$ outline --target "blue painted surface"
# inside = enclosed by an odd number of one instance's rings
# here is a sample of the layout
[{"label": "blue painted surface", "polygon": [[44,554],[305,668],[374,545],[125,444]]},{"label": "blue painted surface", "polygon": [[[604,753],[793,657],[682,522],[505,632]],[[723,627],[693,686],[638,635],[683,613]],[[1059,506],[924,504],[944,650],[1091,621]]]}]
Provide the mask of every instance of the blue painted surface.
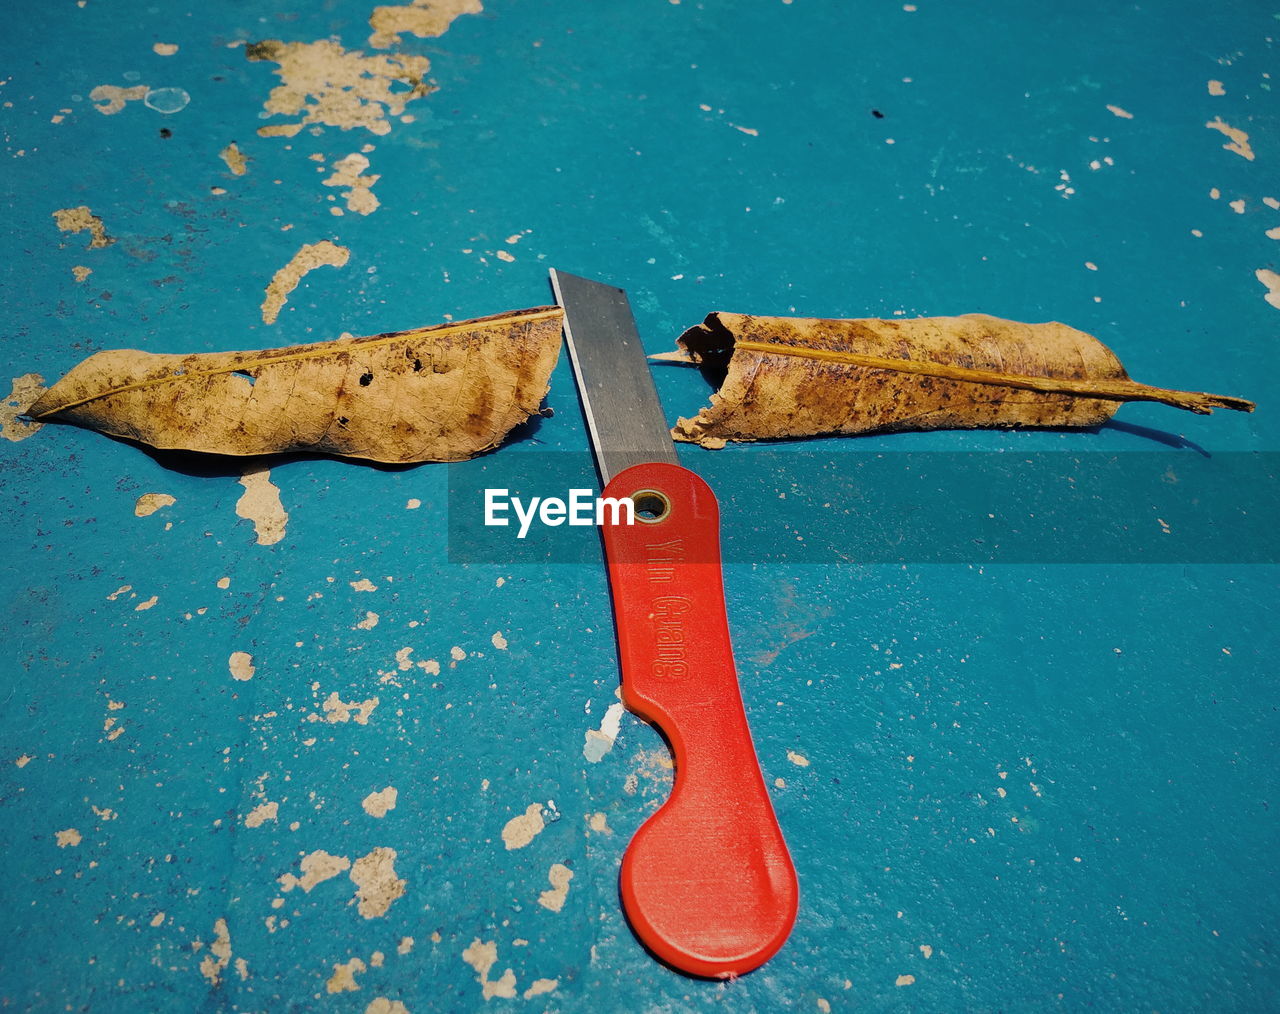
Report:
[{"label": "blue painted surface", "polygon": [[[616,907],[616,868],[626,840],[665,793],[660,738],[627,716],[612,752],[587,764],[582,741],[613,700],[616,660],[602,568],[449,565],[444,535],[445,468],[390,470],[309,458],[272,463],[289,521],[284,540],[264,547],[237,514],[239,464],[158,458],[96,434],[52,426],[3,450],[4,707],[0,719],[0,1002],[21,1010],[360,1010],[384,996],[415,1012],[511,1006],[560,1010],[1070,1009],[1267,1010],[1276,1006],[1275,568],[1252,565],[731,565],[727,601],[758,750],[802,879],[801,917],[786,949],[764,969],[728,985],[689,981],[649,960]],[[1100,336],[1140,380],[1258,397],[1259,413],[1201,418],[1134,404],[1098,433],[936,433],[809,443],[832,457],[893,450],[1153,450],[1152,429],[1212,451],[1274,451],[1277,317],[1254,271],[1276,268],[1275,129],[1273,13],[1257,4],[1144,9],[1089,2],[1048,12],[1033,5],[772,3],[490,4],[437,39],[404,38],[402,51],[429,55],[439,88],[383,137],[333,128],[287,140],[255,136],[274,65],[246,62],[233,40],[365,42],[370,3],[173,6],[88,1],[12,17],[4,37],[6,375],[57,377],[96,348],[195,351],[255,347],[422,325],[545,302],[550,264],[625,284],[652,352],[711,309],[830,316],[987,312],[1022,320],[1059,319]],[[407,890],[382,917],[362,918],[348,874],[283,894],[278,879],[316,849],[353,859],[390,847]],[[370,142],[378,211],[334,218],[312,152],[330,163]],[[350,263],[309,274],[271,327],[258,311],[265,285],[301,244],[325,237],[351,249]],[[586,449],[567,362],[560,362],[536,438],[499,454]],[[185,88],[191,104],[166,117],[134,101],[109,118],[91,108],[92,87],[138,83]],[[462,950],[492,940],[520,995],[539,977],[559,982],[541,997],[485,1000]],[[776,493],[745,446],[718,451],[742,466],[721,495],[727,523]],[[54,227],[53,210],[88,204],[118,242],[100,251]],[[694,372],[658,372],[667,414],[691,414],[707,393]],[[333,690],[345,701],[380,697],[367,725],[308,722]],[[524,849],[504,849],[502,827],[533,802],[557,817]],[[562,912],[537,904],[553,862],[575,871]],[[215,986],[199,968],[225,919],[232,953]],[[1223,150],[1214,116],[1249,132],[1255,162]],[[326,992],[334,963],[362,959],[358,991]],[[252,160],[244,177],[230,176],[217,153],[233,139]],[[375,820],[360,800],[393,784],[397,808]],[[142,492],[168,492],[177,503],[139,519],[133,506]],[[443,664],[440,676],[397,666],[402,647]],[[231,652],[253,655],[253,679],[230,679]],[[791,497],[792,524],[821,524],[812,505]],[[251,829],[244,817],[269,799],[279,816]]]}]

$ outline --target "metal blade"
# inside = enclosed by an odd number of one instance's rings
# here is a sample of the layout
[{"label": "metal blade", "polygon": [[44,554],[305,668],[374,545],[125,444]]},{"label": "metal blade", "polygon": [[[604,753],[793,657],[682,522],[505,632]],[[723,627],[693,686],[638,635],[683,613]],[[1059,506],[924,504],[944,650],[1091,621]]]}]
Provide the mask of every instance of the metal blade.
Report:
[{"label": "metal blade", "polygon": [[572,364],[597,463],[604,484],[627,467],[647,462],[679,463],[624,290],[552,269],[551,281],[557,302],[565,311],[564,327]]}]

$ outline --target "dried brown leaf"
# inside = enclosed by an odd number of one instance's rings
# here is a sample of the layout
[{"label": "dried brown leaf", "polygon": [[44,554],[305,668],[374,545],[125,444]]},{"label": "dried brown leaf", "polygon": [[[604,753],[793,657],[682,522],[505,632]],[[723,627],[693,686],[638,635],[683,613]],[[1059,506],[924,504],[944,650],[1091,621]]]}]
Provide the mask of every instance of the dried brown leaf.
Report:
[{"label": "dried brown leaf", "polygon": [[1013,427],[1091,427],[1109,420],[1122,401],[1157,401],[1203,414],[1220,407],[1252,412],[1253,403],[1237,398],[1156,388],[1131,381],[1117,357],[1096,338],[1060,323],[1026,324],[983,315],[895,320],[873,319],[842,320],[764,317],[715,312],[677,339],[683,351],[653,358],[696,362],[719,389],[696,417],[678,419],[673,438],[714,448],[735,441],[946,428]]},{"label": "dried brown leaf", "polygon": [[27,414],[38,420],[68,422],[161,448],[244,455],[306,450],[389,463],[463,460],[496,446],[512,428],[538,412],[559,353],[562,311],[555,307],[541,307],[452,324],[268,350],[181,355],[122,350],[100,352],[81,362],[37,400]]}]

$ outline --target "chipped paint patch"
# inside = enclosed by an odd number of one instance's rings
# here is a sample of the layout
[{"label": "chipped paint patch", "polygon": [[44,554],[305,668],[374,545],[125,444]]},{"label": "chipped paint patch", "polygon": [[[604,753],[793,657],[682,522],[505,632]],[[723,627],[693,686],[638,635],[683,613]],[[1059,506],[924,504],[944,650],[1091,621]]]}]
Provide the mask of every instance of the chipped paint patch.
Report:
[{"label": "chipped paint patch", "polygon": [[287,893],[297,887],[308,893],[318,884],[337,876],[351,867],[348,857],[332,855],[323,850],[317,850],[303,857],[300,863],[301,877],[287,873],[278,878],[282,891]]},{"label": "chipped paint patch", "polygon": [[44,393],[43,377],[37,373],[28,373],[12,379],[11,391],[0,404],[0,436],[14,442],[24,440],[42,428],[44,424],[33,421],[29,422],[18,418]]},{"label": "chipped paint patch", "polygon": [[403,936],[397,947],[397,953],[400,955],[406,955],[412,951],[415,941],[414,937],[410,936]]},{"label": "chipped paint patch", "polygon": [[408,1009],[401,1001],[379,996],[373,999],[366,1008],[364,1014],[410,1014]]},{"label": "chipped paint patch", "polygon": [[787,750],[787,759],[793,764],[800,767],[808,767],[811,763],[805,756],[795,751]]},{"label": "chipped paint patch", "polygon": [[932,945],[926,944],[921,944],[919,947],[920,952],[926,960],[931,958],[933,951]]},{"label": "chipped paint patch", "polygon": [[233,175],[242,176],[247,173],[247,158],[240,150],[234,141],[220,151],[219,155]]},{"label": "chipped paint patch", "polygon": [[482,10],[481,0],[415,0],[404,6],[379,6],[374,9],[368,22],[373,32],[367,41],[371,48],[386,49],[401,43],[400,32],[422,38],[431,38],[443,35],[457,17],[466,14],[479,14]]},{"label": "chipped paint patch", "polygon": [[361,701],[343,702],[335,690],[322,702],[323,715],[313,713],[307,716],[309,722],[323,721],[331,724],[346,723],[352,721],[361,725],[367,725],[371,714],[381,701],[377,696]]},{"label": "chipped paint patch", "polygon": [[513,999],[516,994],[516,977],[509,967],[497,981],[491,981],[489,975],[497,960],[497,949],[495,941],[483,942],[477,936],[462,953],[462,959],[477,972],[477,981],[481,985],[483,999],[487,1001],[495,996],[502,998]]},{"label": "chipped paint patch", "polygon": [[275,73],[283,82],[272,90],[264,106],[267,116],[298,117],[293,122],[260,127],[259,136],[294,136],[307,125],[330,126],[346,129],[363,128],[377,135],[385,135],[392,129],[388,117],[402,115],[407,104],[435,90],[424,78],[431,64],[427,58],[405,54],[364,56],[360,51],[346,51],[334,40],[320,40],[308,44],[270,39],[245,47],[246,58],[252,61],[269,61],[279,65]]},{"label": "chipped paint patch", "polygon": [[135,503],[134,512],[136,517],[146,517],[165,507],[170,506],[176,502],[176,498],[171,495],[162,493],[146,493],[138,497]]},{"label": "chipped paint patch", "polygon": [[252,521],[258,545],[272,545],[281,541],[285,535],[288,516],[281,503],[278,487],[270,481],[270,470],[265,467],[256,467],[245,472],[238,481],[245,491],[237,502],[235,510],[239,517]]},{"label": "chipped paint patch", "polygon": [[356,624],[356,628],[366,630],[371,630],[378,625],[380,618],[376,612],[366,611],[365,618]]},{"label": "chipped paint patch", "polygon": [[76,282],[83,283],[92,273],[92,269],[81,265],[74,265],[71,269]]},{"label": "chipped paint patch", "polygon": [[1233,152],[1250,161],[1255,160],[1255,155],[1249,143],[1249,135],[1244,131],[1228,124],[1219,117],[1215,117],[1215,119],[1205,123],[1205,127],[1218,131],[1228,138],[1228,142],[1222,146],[1225,150]]},{"label": "chipped paint patch", "polygon": [[596,812],[588,815],[587,820],[590,830],[597,833],[612,834],[612,830],[609,826],[607,820],[607,815],[603,812]]},{"label": "chipped paint patch", "polygon": [[554,912],[561,912],[567,897],[570,883],[574,876],[573,871],[563,864],[557,863],[551,866],[548,875],[548,879],[552,886],[551,890],[545,890],[540,893],[538,903],[543,907]]},{"label": "chipped paint patch", "polygon": [[57,847],[62,848],[78,846],[82,842],[82,837],[79,831],[74,828],[68,828],[56,832],[55,835]]},{"label": "chipped paint patch", "polygon": [[620,730],[621,719],[625,709],[621,701],[610,705],[602,719],[599,729],[591,729],[586,732],[583,749],[584,759],[590,763],[599,763],[612,749]]},{"label": "chipped paint patch", "polygon": [[539,802],[528,805],[524,813],[510,819],[505,825],[502,831],[502,839],[507,850],[513,850],[525,847],[539,834],[544,830],[543,806]]},{"label": "chipped paint patch", "polygon": [[15,759],[14,764],[19,768],[23,768],[33,760],[35,759],[34,755],[21,754],[18,758]]},{"label": "chipped paint patch", "polygon": [[323,240],[313,244],[304,244],[285,266],[276,272],[266,290],[261,308],[263,323],[274,324],[288,297],[307,273],[321,266],[341,267],[346,265],[350,254],[349,250],[328,240]]},{"label": "chipped paint patch", "polygon": [[345,199],[348,210],[367,216],[379,207],[379,200],[372,192],[372,187],[380,180],[380,175],[362,175],[371,163],[367,157],[359,153],[353,153],[333,163],[333,174],[321,182],[328,187],[344,187],[348,188],[340,195]]},{"label": "chipped paint patch", "polygon": [[232,952],[229,930],[225,919],[219,918],[214,923],[215,939],[210,945],[210,953],[203,958],[199,966],[201,973],[213,986],[217,986],[221,981],[223,973],[230,963]]},{"label": "chipped paint patch", "polygon": [[1226,94],[1225,88],[1222,81],[1217,80],[1209,80],[1207,84],[1208,94],[1212,96],[1222,96]]},{"label": "chipped paint patch", "polygon": [[247,828],[256,828],[268,821],[276,822],[278,818],[278,802],[267,802],[256,806],[245,816],[244,823]]},{"label": "chipped paint patch", "polygon": [[362,807],[366,813],[375,818],[382,818],[396,806],[398,795],[397,788],[390,786],[380,791],[372,792],[362,800]]},{"label": "chipped paint patch", "polygon": [[153,45],[152,49],[155,54],[166,57],[174,55],[180,50],[178,44],[157,42]]},{"label": "chipped paint patch", "polygon": [[71,233],[89,232],[91,239],[88,249],[99,249],[110,245],[116,241],[107,234],[101,218],[93,214],[90,208],[84,205],[56,210],[52,213],[59,231]]},{"label": "chipped paint patch", "polygon": [[495,632],[490,639],[495,649],[500,650],[508,650],[509,643],[501,632]]},{"label": "chipped paint patch", "polygon": [[559,987],[559,979],[554,979],[541,978],[533,981],[528,989],[523,992],[523,998],[527,1000],[537,996],[552,992]]},{"label": "chipped paint patch", "polygon": [[1280,274],[1268,269],[1259,269],[1254,272],[1257,280],[1269,290],[1264,297],[1267,303],[1280,310]]},{"label": "chipped paint patch", "polygon": [[94,104],[94,108],[104,115],[114,115],[120,112],[128,102],[144,100],[149,90],[148,86],[140,85],[125,87],[110,85],[100,85],[91,90],[89,97]]},{"label": "chipped paint patch", "polygon": [[135,605],[135,611],[142,611],[149,610],[157,604],[158,600],[158,595],[153,595],[148,599]]},{"label": "chipped paint patch", "polygon": [[368,578],[363,578],[356,581],[349,582],[351,588],[357,592],[373,592],[377,590],[377,586],[373,584]]},{"label": "chipped paint patch", "polygon": [[357,974],[366,971],[366,965],[360,958],[356,957],[345,963],[333,963],[333,975],[326,981],[326,991],[331,994],[358,990],[359,986],[354,977]]},{"label": "chipped paint patch", "polygon": [[1133,114],[1122,108],[1116,105],[1108,104],[1106,107],[1111,113],[1117,117],[1127,119],[1134,119]]},{"label": "chipped paint patch", "polygon": [[902,987],[912,985],[915,981],[915,977],[910,974],[904,974],[898,976],[895,982],[895,986]]},{"label": "chipped paint patch", "polygon": [[393,864],[397,856],[396,850],[379,846],[353,863],[349,876],[357,886],[358,913],[366,919],[384,916],[393,902],[405,893],[406,881],[396,877]]}]

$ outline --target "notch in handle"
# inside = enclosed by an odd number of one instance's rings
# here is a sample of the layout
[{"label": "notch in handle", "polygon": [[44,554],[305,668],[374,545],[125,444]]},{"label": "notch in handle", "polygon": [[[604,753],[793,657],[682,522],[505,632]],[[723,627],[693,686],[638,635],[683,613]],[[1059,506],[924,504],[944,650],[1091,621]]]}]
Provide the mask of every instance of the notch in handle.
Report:
[{"label": "notch in handle", "polygon": [[784,943],[794,923],[798,904],[797,878],[760,771],[741,698],[726,618],[720,560],[718,503],[705,481],[677,464],[651,463],[629,467],[609,481],[603,495],[637,501],[635,525],[604,525],[603,534],[619,640],[624,704],[662,730],[675,756],[675,779],[670,799],[637,831],[622,860],[621,889],[624,909],[637,936],[657,956],[684,973],[724,979],[745,973],[766,962]]}]

